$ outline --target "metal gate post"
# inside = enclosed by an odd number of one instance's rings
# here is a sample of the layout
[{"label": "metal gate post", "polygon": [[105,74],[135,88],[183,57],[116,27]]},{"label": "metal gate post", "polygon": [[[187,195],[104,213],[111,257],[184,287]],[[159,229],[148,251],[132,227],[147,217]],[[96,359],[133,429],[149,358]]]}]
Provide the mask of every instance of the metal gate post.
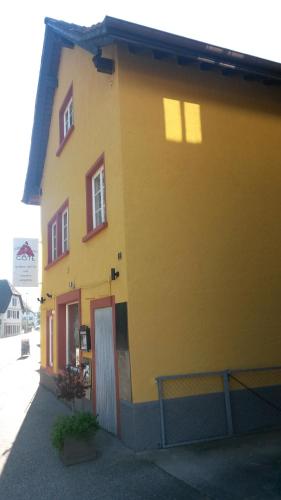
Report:
[{"label": "metal gate post", "polygon": [[161,435],[162,447],[165,448],[166,446],[165,426],[164,415],[163,395],[162,385],[162,381],[160,378],[156,378],[157,382],[159,398],[160,410],[160,417],[161,431]]},{"label": "metal gate post", "polygon": [[224,395],[225,401],[226,414],[227,422],[227,427],[228,435],[230,436],[234,434],[233,425],[232,412],[230,396],[229,385],[229,373],[230,372],[227,371],[223,372]]}]

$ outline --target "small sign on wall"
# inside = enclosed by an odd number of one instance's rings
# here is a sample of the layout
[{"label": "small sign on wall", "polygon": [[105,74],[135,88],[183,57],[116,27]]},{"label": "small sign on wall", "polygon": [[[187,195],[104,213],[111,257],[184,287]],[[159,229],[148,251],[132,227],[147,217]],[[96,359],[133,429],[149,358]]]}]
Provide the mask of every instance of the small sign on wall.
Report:
[{"label": "small sign on wall", "polygon": [[80,350],[85,351],[90,351],[91,347],[90,333],[90,329],[89,327],[85,325],[81,325],[79,329],[79,336]]},{"label": "small sign on wall", "polygon": [[13,241],[13,285],[20,287],[38,287],[38,239],[16,238]]}]

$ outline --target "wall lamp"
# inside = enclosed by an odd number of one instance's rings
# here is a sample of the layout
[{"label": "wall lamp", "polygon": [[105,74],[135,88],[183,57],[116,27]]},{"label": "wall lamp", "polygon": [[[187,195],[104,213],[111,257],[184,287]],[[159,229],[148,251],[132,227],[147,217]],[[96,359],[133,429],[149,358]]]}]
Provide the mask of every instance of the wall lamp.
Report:
[{"label": "wall lamp", "polygon": [[38,298],[37,297],[37,301],[39,301],[42,305],[46,300],[46,299],[42,297]]},{"label": "wall lamp", "polygon": [[119,271],[115,271],[117,270],[115,268],[111,268],[111,279],[112,281],[116,280],[119,276]]},{"label": "wall lamp", "polygon": [[48,293],[46,293],[46,295],[48,298],[52,298],[54,296],[52,294]]}]

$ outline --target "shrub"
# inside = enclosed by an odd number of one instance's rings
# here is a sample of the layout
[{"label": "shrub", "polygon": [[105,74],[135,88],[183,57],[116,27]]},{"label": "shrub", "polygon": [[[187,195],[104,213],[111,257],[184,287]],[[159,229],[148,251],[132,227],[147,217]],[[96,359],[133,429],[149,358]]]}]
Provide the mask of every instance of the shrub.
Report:
[{"label": "shrub", "polygon": [[82,399],[85,395],[86,389],[83,378],[83,365],[77,367],[69,365],[57,376],[56,375],[55,380],[57,391],[57,397],[73,403],[72,404],[74,407],[75,398]]},{"label": "shrub", "polygon": [[73,415],[63,416],[59,416],[56,420],[53,427],[52,436],[52,442],[53,446],[59,450],[63,450],[64,443],[66,436],[71,436],[79,438],[87,438],[95,435],[99,428],[99,424],[96,416],[88,412],[79,412]]}]

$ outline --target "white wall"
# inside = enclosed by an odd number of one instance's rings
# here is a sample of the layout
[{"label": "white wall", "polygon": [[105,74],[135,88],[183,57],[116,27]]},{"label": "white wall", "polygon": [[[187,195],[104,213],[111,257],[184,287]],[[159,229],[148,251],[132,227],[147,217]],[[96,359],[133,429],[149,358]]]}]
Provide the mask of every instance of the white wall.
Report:
[{"label": "white wall", "polygon": [[18,334],[21,332],[22,314],[21,306],[19,297],[12,295],[11,300],[7,309],[6,312],[0,315],[1,322],[0,331],[0,337],[4,337]]}]

